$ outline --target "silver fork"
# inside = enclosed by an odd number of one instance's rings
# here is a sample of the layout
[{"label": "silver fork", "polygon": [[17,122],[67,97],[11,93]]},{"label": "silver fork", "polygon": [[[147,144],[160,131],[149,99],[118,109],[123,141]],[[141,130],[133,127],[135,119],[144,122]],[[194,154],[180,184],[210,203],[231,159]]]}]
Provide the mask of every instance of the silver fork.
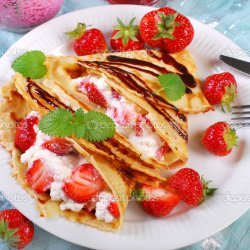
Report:
[{"label": "silver fork", "polygon": [[250,105],[242,105],[238,106],[233,106],[232,108],[231,119],[230,117],[231,123],[230,121],[231,126],[235,127],[236,128],[250,128]]}]

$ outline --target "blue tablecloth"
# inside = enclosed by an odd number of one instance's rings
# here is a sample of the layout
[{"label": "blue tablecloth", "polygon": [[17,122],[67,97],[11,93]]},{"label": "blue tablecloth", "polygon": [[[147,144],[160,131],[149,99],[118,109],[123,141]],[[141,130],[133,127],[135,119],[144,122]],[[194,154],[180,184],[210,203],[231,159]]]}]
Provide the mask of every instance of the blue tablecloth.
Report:
[{"label": "blue tablecloth", "polygon": [[[199,20],[215,28],[229,37],[246,51],[250,56],[250,0],[188,0],[184,1],[176,0],[169,0],[165,1],[160,1],[160,6],[165,6],[167,5],[176,9],[183,13]],[[211,250],[215,249],[232,250],[238,249],[242,250],[246,250],[250,249],[250,210],[247,213],[230,226],[222,231],[211,237],[191,246],[182,248],[186,250],[193,250],[204,249]],[[64,241],[46,232],[38,227],[35,228],[35,239],[26,249],[34,249],[63,250],[70,249],[75,250],[83,248]],[[93,0],[89,1],[83,0],[66,0],[59,14],[59,15],[78,9],[108,4],[103,0]],[[16,41],[24,35],[0,30],[0,56]],[[0,192],[0,210],[12,207],[11,206]]]}]

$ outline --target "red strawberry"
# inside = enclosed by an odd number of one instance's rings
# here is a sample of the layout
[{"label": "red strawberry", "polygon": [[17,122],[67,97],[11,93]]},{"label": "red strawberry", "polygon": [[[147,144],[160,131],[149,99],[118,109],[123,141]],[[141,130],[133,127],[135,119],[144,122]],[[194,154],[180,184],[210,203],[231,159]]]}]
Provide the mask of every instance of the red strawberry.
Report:
[{"label": "red strawberry", "polygon": [[36,124],[38,124],[38,117],[34,116],[33,116],[26,118],[19,123],[16,129],[15,144],[16,147],[21,150],[22,154],[23,153],[31,147],[34,143],[36,139],[36,134],[33,127]]},{"label": "red strawberry", "polygon": [[218,122],[213,125],[207,128],[205,132],[203,133],[202,140],[203,145],[212,153],[219,156],[223,156],[227,155],[232,152],[233,147],[237,145],[238,138],[235,129],[232,129],[228,123],[224,122]]},{"label": "red strawberry", "polygon": [[224,73],[216,74],[210,76],[206,78],[203,91],[208,101],[211,105],[220,105],[224,108],[229,112],[231,112],[231,108],[230,104],[234,101],[237,95],[237,85],[236,81],[234,77],[231,73],[227,72]]},{"label": "red strawberry", "polygon": [[142,115],[138,115],[136,121],[135,129],[136,131],[136,136],[140,136],[142,135],[145,124],[145,122],[144,124],[145,120]]},{"label": "red strawberry", "polygon": [[84,203],[88,201],[94,196],[100,192],[105,186],[105,183],[101,176],[98,172],[93,166],[92,164],[82,164],[73,171],[71,179],[65,181],[63,188],[64,191],[67,196],[71,199],[78,203]]},{"label": "red strawberry", "polygon": [[116,108],[112,108],[112,116],[113,120],[121,126],[127,126],[129,124],[130,120],[129,117],[130,119],[130,114],[128,112],[121,110],[123,111],[118,112],[118,109]]},{"label": "red strawberry", "polygon": [[101,53],[105,52],[107,49],[107,47],[104,35],[99,29],[94,28],[87,30],[86,29],[86,24],[82,23],[78,23],[76,28],[73,31],[64,33],[70,38],[76,39],[74,41],[74,50],[77,55],[80,56],[92,54]]},{"label": "red strawberry", "polygon": [[133,25],[136,18],[131,19],[128,26],[124,25],[121,20],[117,18],[118,23],[115,27],[110,40],[111,48],[118,51],[124,51],[139,50],[143,48],[144,44],[144,43],[141,38],[139,33],[139,29],[137,25]]},{"label": "red strawberry", "polygon": [[113,88],[111,88],[112,93],[112,97],[118,100],[122,99],[121,98],[121,97],[120,93]]},{"label": "red strawberry", "polygon": [[136,120],[135,131],[136,129],[136,134],[137,136],[141,136],[143,132],[143,129],[146,127],[148,127],[152,129],[152,131],[155,131],[155,129],[153,125],[149,119],[146,115],[138,115]]},{"label": "red strawberry", "polygon": [[4,210],[0,212],[0,239],[2,239],[7,242],[10,247],[14,247],[20,249],[24,248],[25,247],[33,240],[34,236],[34,226],[32,222],[30,221],[16,209],[7,209],[9,210]]},{"label": "red strawberry", "polygon": [[34,161],[31,167],[30,166],[26,173],[26,178],[27,182],[31,187],[33,190],[40,194],[45,192],[50,189],[51,183],[54,181],[53,174],[49,168],[41,159]]},{"label": "red strawberry", "polygon": [[208,196],[210,196],[214,194],[214,192],[218,189],[214,188],[209,188],[208,186],[211,181],[206,182],[202,177],[200,177],[199,173],[194,170],[190,168],[183,168],[173,175],[167,182],[168,188],[176,192],[180,197],[183,201],[190,205],[197,205],[201,203]]},{"label": "red strawberry", "polygon": [[85,85],[85,89],[89,100],[94,103],[104,108],[107,108],[107,102],[104,96],[93,83],[86,83]]},{"label": "red strawberry", "polygon": [[140,34],[143,40],[147,44],[152,47],[157,47],[165,50],[170,53],[174,53],[179,52],[183,50],[190,44],[193,39],[194,35],[194,31],[193,27],[188,18],[168,7],[164,7],[157,10],[152,11],[146,14],[142,19],[140,23]]},{"label": "red strawberry", "polygon": [[143,184],[141,188],[134,191],[134,194],[139,202],[140,200],[143,210],[150,215],[158,217],[162,217],[167,215],[176,207],[180,200],[179,196],[173,192],[168,191],[165,187],[160,187],[156,188],[148,185]]},{"label": "red strawberry", "polygon": [[116,202],[111,201],[108,207],[109,212],[116,218],[119,218],[120,217],[120,213],[118,205],[118,203]]},{"label": "red strawberry", "polygon": [[170,150],[170,147],[169,146],[166,142],[163,146],[158,149],[156,155],[157,153],[157,158],[160,159]]},{"label": "red strawberry", "polygon": [[72,152],[73,148],[72,144],[70,142],[63,138],[54,138],[50,140],[43,143],[42,147],[60,156],[66,155]]}]

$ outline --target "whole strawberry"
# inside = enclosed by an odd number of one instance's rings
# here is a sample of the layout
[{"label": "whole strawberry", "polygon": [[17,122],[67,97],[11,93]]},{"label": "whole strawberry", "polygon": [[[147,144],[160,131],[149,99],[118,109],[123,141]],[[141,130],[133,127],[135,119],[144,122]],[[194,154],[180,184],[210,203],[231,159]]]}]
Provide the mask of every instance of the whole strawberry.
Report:
[{"label": "whole strawberry", "polygon": [[34,228],[33,223],[29,220],[17,210],[15,209],[10,209],[8,210],[4,210],[0,212],[0,238],[7,242],[10,247],[15,247],[19,249],[21,249],[25,247],[33,240],[34,234]]},{"label": "whole strawberry", "polygon": [[229,124],[225,122],[218,122],[205,129],[207,130],[203,133],[202,140],[203,145],[212,153],[219,156],[225,156],[232,152],[233,147],[237,145],[238,138],[235,129],[231,128]]},{"label": "whole strawberry", "polygon": [[70,38],[71,38],[75,39],[73,44],[75,53],[79,56],[87,55],[91,54],[102,53],[106,51],[107,49],[106,41],[103,33],[99,29],[93,28],[87,30],[86,28],[86,24],[82,23],[78,23],[76,28],[73,31],[64,33]]},{"label": "whole strawberry", "polygon": [[227,72],[224,73],[216,74],[210,76],[206,78],[203,91],[204,91],[205,96],[210,104],[213,105],[222,105],[222,106],[226,111],[231,112],[231,108],[230,104],[234,101],[237,95],[237,85],[236,81],[234,77],[231,73]]},{"label": "whole strawberry", "polygon": [[139,32],[139,28],[137,25],[133,25],[136,18],[131,19],[131,20],[128,25],[124,25],[124,23],[118,18],[117,17],[118,24],[114,28],[111,39],[110,40],[111,48],[118,51],[126,51],[139,50],[143,48],[144,44],[144,43],[140,36]]},{"label": "whole strawberry", "polygon": [[176,11],[168,7],[164,7],[157,10],[152,11],[146,14],[141,20],[139,30],[140,30],[140,34],[144,42],[150,46],[160,48],[170,53],[175,53],[179,52],[183,50],[190,44],[193,39],[194,35],[194,31],[193,27],[188,18],[184,16]]},{"label": "whole strawberry", "polygon": [[141,205],[144,211],[148,214],[157,217],[161,217],[166,216],[176,207],[180,200],[180,198],[176,193],[172,192],[161,186],[157,188],[147,185],[143,184],[139,189],[134,190],[133,194],[137,200],[137,201],[141,202]]},{"label": "whole strawberry", "polygon": [[202,202],[203,202],[206,197],[209,196],[213,195],[214,193],[217,189],[215,188],[209,188],[208,186],[211,181],[206,182],[203,178],[204,177],[200,177],[199,173],[194,170],[190,168],[183,168],[176,173],[171,177],[168,179],[167,184],[169,189],[172,190],[177,193],[184,202],[190,205],[198,205]]}]

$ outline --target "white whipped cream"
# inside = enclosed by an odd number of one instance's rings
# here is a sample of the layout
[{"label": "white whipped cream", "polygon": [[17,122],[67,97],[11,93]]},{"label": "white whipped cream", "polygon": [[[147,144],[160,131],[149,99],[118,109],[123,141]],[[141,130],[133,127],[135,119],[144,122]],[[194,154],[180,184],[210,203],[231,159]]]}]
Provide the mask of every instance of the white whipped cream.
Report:
[{"label": "white whipped cream", "polygon": [[96,204],[96,208],[95,215],[98,220],[103,220],[107,223],[110,223],[116,218],[109,212],[108,207],[111,201],[114,201],[114,198],[112,194],[108,192],[100,192],[98,196],[98,201]]},{"label": "white whipped cream", "polygon": [[25,153],[21,155],[21,163],[28,163],[28,167],[32,167],[31,166],[35,160],[42,159],[49,167],[53,174],[55,180],[51,184],[50,195],[52,200],[57,201],[63,200],[66,203],[62,203],[62,208],[65,208],[67,205],[70,209],[74,211],[78,210],[78,209],[81,204],[75,202],[68,199],[64,193],[62,189],[63,184],[64,180],[71,177],[72,169],[73,169],[87,162],[83,157],[79,155],[75,155],[59,156],[52,152],[42,147],[43,143],[51,139],[51,137],[43,133],[39,130],[37,125],[34,125],[34,129],[37,134],[35,142],[33,146],[28,149]]}]

